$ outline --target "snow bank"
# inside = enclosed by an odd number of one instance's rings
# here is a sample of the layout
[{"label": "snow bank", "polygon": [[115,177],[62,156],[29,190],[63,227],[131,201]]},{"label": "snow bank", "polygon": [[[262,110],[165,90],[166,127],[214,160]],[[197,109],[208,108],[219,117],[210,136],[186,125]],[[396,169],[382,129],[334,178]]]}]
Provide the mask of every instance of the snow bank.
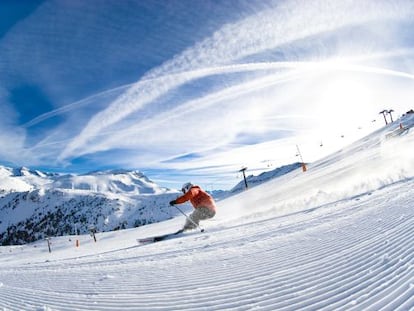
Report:
[{"label": "snow bank", "polygon": [[238,218],[246,220],[254,209],[254,219],[258,216],[265,217],[270,211],[280,216],[305,210],[312,208],[371,193],[377,190],[392,184],[414,178],[414,164],[412,153],[414,142],[413,125],[414,127],[414,116],[408,116],[402,120],[406,130],[398,135],[391,138],[385,138],[389,132],[399,128],[400,123],[396,122],[378,131],[327,157],[309,165],[307,172],[303,172],[299,169],[263,185],[259,189],[253,188],[222,203],[227,209],[219,211],[220,216],[233,221]]}]

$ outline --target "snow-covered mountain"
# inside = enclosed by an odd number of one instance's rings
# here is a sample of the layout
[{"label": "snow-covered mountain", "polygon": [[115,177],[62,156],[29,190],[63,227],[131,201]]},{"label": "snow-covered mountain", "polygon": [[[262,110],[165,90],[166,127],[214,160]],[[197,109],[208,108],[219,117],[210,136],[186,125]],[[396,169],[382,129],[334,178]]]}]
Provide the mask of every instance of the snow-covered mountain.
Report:
[{"label": "snow-covered mountain", "polygon": [[150,180],[142,173],[138,171],[116,170],[111,170],[109,171],[98,171],[82,175],[63,175],[55,178],[51,186],[53,188],[73,190],[89,190],[97,192],[126,193],[134,195],[145,194],[160,194],[165,193],[166,189],[159,186]]},{"label": "snow-covered mountain", "polygon": [[[248,185],[249,189],[289,173],[297,169],[303,165],[298,162],[290,164],[282,166],[270,171],[263,172],[258,175],[250,175],[246,177],[246,181]],[[246,190],[244,180],[242,180],[231,189],[229,190],[215,190],[210,192],[216,200],[222,200],[229,197],[244,191]]]},{"label": "snow-covered mountain", "polygon": [[78,190],[88,190],[96,192],[128,193],[131,194],[155,194],[164,193],[167,189],[160,187],[150,180],[142,173],[138,171],[118,170],[98,171],[80,175],[72,174],[47,173],[36,170],[31,170],[25,167],[17,168],[8,168],[0,165],[0,190],[4,193],[9,192],[26,191],[34,189],[55,189]]},{"label": "snow-covered mountain", "polygon": [[[174,231],[183,224],[183,215],[166,221],[127,230],[98,233],[96,243],[87,235],[57,237],[52,239],[50,253],[46,241],[20,246],[0,246],[0,308],[7,310],[356,310],[413,310],[414,306],[414,164],[412,151],[414,147],[414,114],[402,118],[402,128],[395,122],[341,150],[308,166],[308,170],[304,173],[299,169],[218,202],[218,212],[213,219],[201,222],[206,232],[193,231],[155,244],[139,245],[136,239]],[[81,244],[76,248],[75,239]]]},{"label": "snow-covered mountain", "polygon": [[174,216],[177,212],[168,205],[169,201],[177,196],[177,191],[163,188],[155,184],[139,171],[113,171],[95,172],[83,175],[61,174],[52,174],[35,171],[23,167],[16,169],[0,166],[0,243],[4,245],[31,242],[49,236],[69,235],[75,232],[75,227],[78,232],[85,233],[93,226],[99,231],[108,231],[135,227],[168,219]]},{"label": "snow-covered mountain", "polygon": [[[291,164],[282,166],[273,170],[259,174],[258,176],[252,175],[247,176],[246,179],[249,188],[257,186],[266,182],[270,180],[284,175],[292,171],[297,169],[303,165],[298,162]],[[233,194],[241,192],[245,190],[245,185],[244,181],[241,181],[229,191]]]}]

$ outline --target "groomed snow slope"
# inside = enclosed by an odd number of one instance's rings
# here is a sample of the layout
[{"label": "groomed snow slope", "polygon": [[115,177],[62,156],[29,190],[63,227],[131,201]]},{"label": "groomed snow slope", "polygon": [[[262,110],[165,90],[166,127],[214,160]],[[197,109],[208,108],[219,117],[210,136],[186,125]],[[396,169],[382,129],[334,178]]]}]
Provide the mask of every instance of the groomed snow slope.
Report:
[{"label": "groomed snow slope", "polygon": [[[219,203],[219,211],[215,218],[203,223],[206,233],[190,232],[181,237],[143,246],[138,246],[135,239],[173,231],[182,226],[183,218],[123,231],[97,234],[97,244],[89,236],[53,238],[50,255],[45,241],[18,247],[0,247],[0,307],[4,310],[287,310],[409,310],[414,308],[414,165],[412,153],[414,146],[414,130],[407,130],[386,140],[386,134],[399,126],[392,124],[345,149],[310,166],[306,174],[298,170]],[[407,118],[404,121],[408,127],[414,120]],[[80,247],[75,247],[75,239],[80,239]]]}]

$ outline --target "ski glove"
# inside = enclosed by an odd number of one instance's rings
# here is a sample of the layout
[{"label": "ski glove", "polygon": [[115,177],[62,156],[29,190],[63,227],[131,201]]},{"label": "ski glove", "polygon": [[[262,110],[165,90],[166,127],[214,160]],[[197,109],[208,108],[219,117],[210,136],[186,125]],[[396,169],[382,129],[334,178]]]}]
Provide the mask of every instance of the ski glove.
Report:
[{"label": "ski glove", "polygon": [[175,200],[173,200],[168,203],[172,206],[176,204]]}]

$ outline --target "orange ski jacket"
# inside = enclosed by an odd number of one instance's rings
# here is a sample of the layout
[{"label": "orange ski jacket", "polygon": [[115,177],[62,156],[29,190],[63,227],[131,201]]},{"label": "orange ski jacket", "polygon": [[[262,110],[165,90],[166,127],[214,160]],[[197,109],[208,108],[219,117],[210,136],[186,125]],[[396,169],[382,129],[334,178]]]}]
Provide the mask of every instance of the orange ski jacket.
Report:
[{"label": "orange ski jacket", "polygon": [[180,204],[186,202],[186,201],[190,201],[194,208],[205,207],[206,207],[213,211],[216,211],[216,206],[214,201],[212,197],[198,186],[192,186],[185,194],[177,198],[175,201],[176,204]]}]

